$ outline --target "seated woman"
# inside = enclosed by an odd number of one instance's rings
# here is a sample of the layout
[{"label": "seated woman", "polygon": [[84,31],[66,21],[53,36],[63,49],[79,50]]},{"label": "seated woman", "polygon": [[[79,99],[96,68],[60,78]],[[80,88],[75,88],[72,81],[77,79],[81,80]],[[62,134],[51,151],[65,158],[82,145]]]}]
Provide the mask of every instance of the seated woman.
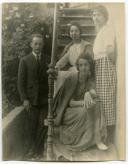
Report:
[{"label": "seated woman", "polygon": [[93,61],[91,57],[86,55],[82,53],[77,60],[76,65],[78,70],[79,71],[74,74],[70,75],[65,81],[61,88],[58,91],[54,99],[53,107],[54,117],[54,123],[57,128],[58,126],[59,132],[57,136],[56,131],[54,131],[54,143],[57,143],[58,141],[66,147],[66,149],[74,151],[83,151],[96,144],[98,149],[103,150],[107,150],[107,146],[102,142],[106,140],[106,128],[104,118],[104,116],[101,109],[100,102],[97,95],[95,91],[95,87],[94,78],[92,77],[93,73]]},{"label": "seated woman", "polygon": [[84,52],[85,56],[87,54],[91,56],[93,56],[93,51],[92,47],[90,43],[81,39],[81,29],[80,25],[76,22],[71,22],[71,24],[69,28],[69,33],[70,37],[72,40],[72,42],[67,45],[61,55],[61,57],[59,61],[56,64],[55,68],[57,69],[58,73],[58,75],[55,87],[56,92],[62,85],[65,79],[71,74],[77,71],[76,66],[76,62],[81,53]]}]

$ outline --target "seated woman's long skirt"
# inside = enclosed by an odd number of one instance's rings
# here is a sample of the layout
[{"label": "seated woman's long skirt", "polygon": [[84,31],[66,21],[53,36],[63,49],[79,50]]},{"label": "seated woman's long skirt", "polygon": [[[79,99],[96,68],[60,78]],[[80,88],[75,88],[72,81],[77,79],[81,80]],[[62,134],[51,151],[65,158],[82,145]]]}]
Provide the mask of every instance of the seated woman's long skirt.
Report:
[{"label": "seated woman's long skirt", "polygon": [[82,151],[87,149],[92,146],[101,141],[102,136],[101,132],[103,127],[104,121],[103,116],[100,111],[99,104],[97,104],[93,108],[89,108],[87,111],[84,107],[69,107],[67,108],[65,113],[64,114],[63,121],[62,125],[58,127],[58,135],[55,130],[54,133],[54,142],[55,144],[59,142],[68,150],[77,151]]}]

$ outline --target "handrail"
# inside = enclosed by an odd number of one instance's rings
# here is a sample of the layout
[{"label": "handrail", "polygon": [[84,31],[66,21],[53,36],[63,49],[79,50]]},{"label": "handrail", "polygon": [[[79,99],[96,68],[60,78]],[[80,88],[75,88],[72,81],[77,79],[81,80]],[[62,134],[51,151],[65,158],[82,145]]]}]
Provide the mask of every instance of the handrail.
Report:
[{"label": "handrail", "polygon": [[54,14],[54,19],[53,32],[52,49],[51,58],[51,62],[49,66],[49,70],[47,71],[49,75],[48,80],[49,89],[48,100],[48,118],[47,116],[48,120],[48,130],[47,147],[47,159],[48,161],[52,161],[53,159],[53,143],[52,139],[53,133],[53,115],[52,111],[53,99],[54,83],[54,79],[53,75],[54,71],[55,58],[56,48],[57,44],[56,46],[57,40],[56,42],[57,38],[57,9],[58,11],[57,7],[57,3],[55,3]]},{"label": "handrail", "polygon": [[15,109],[11,111],[11,112],[7,114],[8,115],[4,117],[2,121],[2,129],[4,132],[13,121],[24,109],[24,107],[22,106],[18,106],[20,107],[15,107]]}]

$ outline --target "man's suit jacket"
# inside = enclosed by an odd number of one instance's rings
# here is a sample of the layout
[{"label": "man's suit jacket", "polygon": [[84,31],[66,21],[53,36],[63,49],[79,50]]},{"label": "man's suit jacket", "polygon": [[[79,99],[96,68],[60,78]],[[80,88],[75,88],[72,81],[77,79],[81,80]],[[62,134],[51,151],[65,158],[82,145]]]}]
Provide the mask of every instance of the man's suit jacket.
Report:
[{"label": "man's suit jacket", "polygon": [[46,70],[47,72],[47,62],[46,57],[44,54],[42,55],[40,61],[40,65],[37,61],[34,55],[32,53],[24,57],[20,60],[18,76],[18,88],[21,99],[23,101],[26,99],[30,101],[31,105],[43,105],[47,103],[48,95],[47,97],[48,91],[48,80]]}]

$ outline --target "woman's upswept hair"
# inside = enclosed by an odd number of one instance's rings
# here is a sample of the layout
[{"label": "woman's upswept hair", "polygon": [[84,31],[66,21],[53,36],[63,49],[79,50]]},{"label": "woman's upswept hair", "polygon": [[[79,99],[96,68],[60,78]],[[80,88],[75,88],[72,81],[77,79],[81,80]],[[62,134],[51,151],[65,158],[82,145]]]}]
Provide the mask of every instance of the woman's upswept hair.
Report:
[{"label": "woman's upswept hair", "polygon": [[78,71],[79,69],[79,61],[80,59],[84,59],[88,61],[90,68],[91,77],[94,78],[94,71],[95,73],[94,68],[94,61],[90,55],[89,54],[85,54],[85,52],[82,52],[80,56],[78,58],[76,62],[76,66]]},{"label": "woman's upswept hair", "polygon": [[96,11],[100,12],[104,17],[107,23],[109,15],[107,10],[105,6],[101,5],[99,5],[97,6],[93,9],[93,12]]},{"label": "woman's upswept hair", "polygon": [[75,21],[72,21],[68,26],[68,34],[70,34],[70,30],[72,26],[76,26],[79,30],[81,35],[81,27],[79,23]]}]

